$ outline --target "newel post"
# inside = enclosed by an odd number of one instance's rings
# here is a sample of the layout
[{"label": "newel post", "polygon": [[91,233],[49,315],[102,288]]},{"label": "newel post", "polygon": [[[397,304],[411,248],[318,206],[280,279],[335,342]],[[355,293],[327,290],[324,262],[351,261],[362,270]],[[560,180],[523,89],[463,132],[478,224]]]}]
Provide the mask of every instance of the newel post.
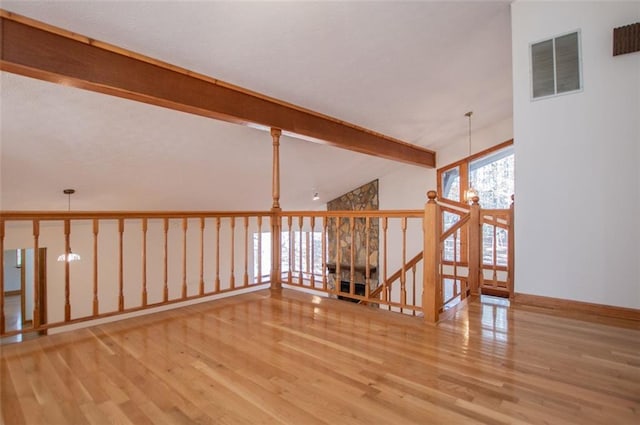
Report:
[{"label": "newel post", "polygon": [[440,306],[442,302],[440,274],[439,266],[440,252],[441,216],[440,207],[436,201],[437,194],[434,190],[427,193],[428,200],[425,206],[423,221],[424,244],[423,259],[423,286],[422,305],[424,313],[424,317],[427,322],[434,323],[438,323]]},{"label": "newel post", "polygon": [[280,181],[279,158],[279,143],[282,130],[275,128],[271,128],[271,133],[273,145],[273,159],[272,182],[272,193],[273,201],[271,211],[271,259],[270,288],[273,290],[281,290],[281,280],[281,210],[279,201],[280,195]]},{"label": "newel post", "polygon": [[468,238],[469,238],[468,259],[469,263],[468,270],[468,282],[470,291],[472,295],[479,295],[480,282],[482,242],[481,235],[482,231],[481,214],[478,196],[473,196],[470,208],[470,216]]},{"label": "newel post", "polygon": [[514,195],[512,195],[510,200],[512,200],[509,211],[508,238],[508,275],[507,282],[509,294],[509,298],[513,300],[515,297],[514,283],[515,267],[515,235],[514,212]]}]

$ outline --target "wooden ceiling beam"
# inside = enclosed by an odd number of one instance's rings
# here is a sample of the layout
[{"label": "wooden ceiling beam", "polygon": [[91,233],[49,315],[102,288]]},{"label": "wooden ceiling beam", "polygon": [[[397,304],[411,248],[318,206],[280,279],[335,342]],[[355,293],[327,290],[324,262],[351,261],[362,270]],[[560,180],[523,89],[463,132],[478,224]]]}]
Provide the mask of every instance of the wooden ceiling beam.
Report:
[{"label": "wooden ceiling beam", "polygon": [[0,69],[5,71],[66,85],[117,96],[225,121],[266,129],[275,128],[282,129],[285,134],[374,156],[426,167],[435,167],[435,152],[336,119],[150,58],[5,11],[0,9]]}]

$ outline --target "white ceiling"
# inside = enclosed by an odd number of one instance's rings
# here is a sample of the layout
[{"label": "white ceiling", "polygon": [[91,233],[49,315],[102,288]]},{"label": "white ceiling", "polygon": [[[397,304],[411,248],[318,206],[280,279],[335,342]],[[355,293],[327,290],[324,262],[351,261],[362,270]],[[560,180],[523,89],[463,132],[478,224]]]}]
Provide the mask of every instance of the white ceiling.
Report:
[{"label": "white ceiling", "polygon": [[[466,135],[467,123],[463,112],[474,109],[474,128],[486,127],[509,118],[512,112],[510,19],[509,2],[246,2],[122,1],[46,2],[2,1],[2,8],[293,103],[410,142],[437,150]],[[186,209],[207,210],[268,209],[271,203],[271,139],[268,133],[144,104],[9,74],[2,72],[1,207],[5,209],[62,209],[67,205],[61,189],[75,187],[73,209]],[[288,209],[319,208],[311,199],[312,190],[318,190],[324,201],[405,165],[285,137],[281,144],[282,206]]]}]

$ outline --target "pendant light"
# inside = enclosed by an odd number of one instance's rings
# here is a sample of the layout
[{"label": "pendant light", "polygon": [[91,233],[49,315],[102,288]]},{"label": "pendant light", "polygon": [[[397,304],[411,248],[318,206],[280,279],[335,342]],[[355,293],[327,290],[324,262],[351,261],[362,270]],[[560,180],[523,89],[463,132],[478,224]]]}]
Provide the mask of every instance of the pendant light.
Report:
[{"label": "pendant light", "polygon": [[[471,203],[473,200],[473,198],[478,196],[477,190],[472,187],[470,182],[468,182],[468,186],[467,190],[465,190],[463,199],[465,203]],[[469,166],[470,162],[469,159],[471,155],[471,118],[473,114],[473,111],[470,111],[464,114],[468,119],[468,152],[467,163]],[[469,176],[470,178],[470,174],[468,172]]]},{"label": "pendant light", "polygon": [[[81,259],[80,255],[72,252],[71,248],[69,246],[69,252],[61,254],[57,259],[58,262],[63,262],[65,261],[70,262],[82,260]],[[75,189],[66,189],[62,191],[68,198],[68,212],[70,212],[70,203],[71,195],[75,193]]]}]

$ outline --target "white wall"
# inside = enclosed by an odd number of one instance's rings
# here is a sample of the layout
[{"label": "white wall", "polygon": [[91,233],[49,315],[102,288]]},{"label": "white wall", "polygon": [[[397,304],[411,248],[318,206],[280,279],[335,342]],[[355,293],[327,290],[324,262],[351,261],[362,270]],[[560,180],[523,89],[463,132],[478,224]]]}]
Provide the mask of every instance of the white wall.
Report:
[{"label": "white wall", "polygon": [[[513,138],[513,121],[511,117],[485,128],[477,129],[472,128],[471,153],[472,155]],[[443,167],[468,156],[469,145],[468,134],[463,137],[451,142],[441,149],[437,151],[437,168]],[[474,111],[474,115],[483,113],[481,111]]]},{"label": "white wall", "polygon": [[[640,21],[640,2],[514,2],[512,6],[512,30],[514,101],[514,124],[516,167],[516,253],[515,282],[516,292],[635,308],[640,308],[640,173],[640,53],[612,57],[612,28]],[[584,88],[582,92],[536,101],[530,101],[529,44],[577,29],[581,30],[582,62]]]}]

